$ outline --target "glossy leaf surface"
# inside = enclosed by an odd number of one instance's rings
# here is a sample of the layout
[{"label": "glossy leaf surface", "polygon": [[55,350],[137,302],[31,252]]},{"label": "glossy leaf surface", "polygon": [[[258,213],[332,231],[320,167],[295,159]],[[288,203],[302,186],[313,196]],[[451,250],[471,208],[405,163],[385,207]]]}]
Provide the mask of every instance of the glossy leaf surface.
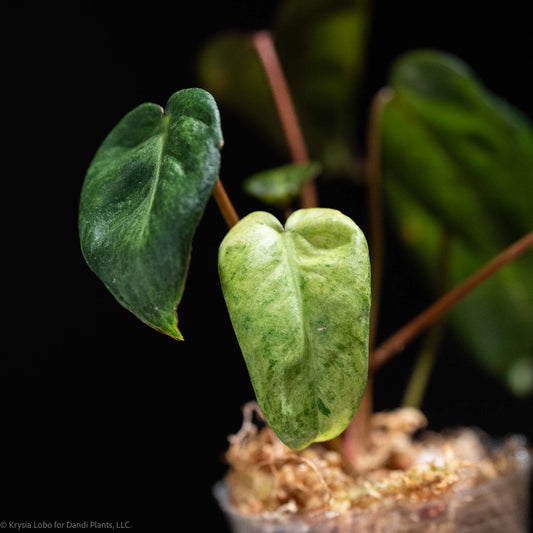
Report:
[{"label": "glossy leaf surface", "polygon": [[300,196],[303,186],[317,177],[321,170],[321,166],[315,162],[298,165],[294,164],[286,165],[255,174],[246,179],[243,183],[244,190],[249,194],[261,200],[266,203],[278,206],[285,207],[293,200]]},{"label": "glossy leaf surface", "polygon": [[[383,121],[383,174],[389,205],[400,238],[412,251],[423,273],[431,280],[437,266],[439,236],[445,227],[451,234],[450,285],[461,282],[509,245],[533,229],[533,129],[530,122],[516,110],[487,90],[464,63],[450,55],[428,50],[421,50],[405,55],[394,66],[389,80],[396,93],[385,111]],[[456,307],[452,315],[453,326],[481,363],[495,375],[505,380],[515,393],[525,394],[533,390],[533,330],[527,325],[528,317],[533,316],[533,254],[527,254],[479,287]],[[517,380],[517,367],[532,378]]]},{"label": "glossy leaf surface", "polygon": [[351,219],[334,210],[316,208],[297,211],[290,216],[284,228],[275,217],[265,212],[255,212],[242,219],[226,236],[219,249],[219,273],[226,303],[251,379],[262,412],[273,429],[284,443],[296,450],[315,442],[330,439],[342,432],[352,418],[360,402],[366,386],[368,355],[368,327],[370,303],[370,271],[367,245],[363,234]]},{"label": "glossy leaf surface", "polygon": [[182,338],[177,326],[176,308],[181,298],[187,273],[193,235],[218,176],[222,138],[218,109],[211,95],[200,89],[186,89],[173,94],[168,101],[165,110],[153,103],[142,104],[127,114],[107,136],[90,164],[81,193],[79,224],[81,246],[86,261],[118,301],[150,326],[177,339]]}]

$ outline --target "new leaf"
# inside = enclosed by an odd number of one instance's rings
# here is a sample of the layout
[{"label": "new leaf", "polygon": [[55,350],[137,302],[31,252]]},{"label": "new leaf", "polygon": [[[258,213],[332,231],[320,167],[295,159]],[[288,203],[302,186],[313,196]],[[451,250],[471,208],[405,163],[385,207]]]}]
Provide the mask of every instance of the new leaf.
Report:
[{"label": "new leaf", "polygon": [[315,162],[310,162],[302,164],[290,164],[263,171],[253,175],[246,179],[243,183],[244,190],[249,194],[263,201],[263,202],[285,208],[289,206],[290,202],[299,197],[305,184],[311,181],[317,177],[321,170],[321,165]]}]

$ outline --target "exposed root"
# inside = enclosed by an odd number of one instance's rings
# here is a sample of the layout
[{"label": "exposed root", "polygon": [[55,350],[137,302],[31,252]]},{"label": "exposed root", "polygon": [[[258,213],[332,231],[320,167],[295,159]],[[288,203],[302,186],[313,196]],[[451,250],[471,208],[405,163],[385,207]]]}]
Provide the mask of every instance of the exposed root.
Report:
[{"label": "exposed root", "polygon": [[243,415],[243,422],[239,431],[234,435],[230,435],[228,439],[231,446],[240,446],[246,439],[256,436],[258,430],[257,426],[253,422],[253,414],[256,413],[263,421],[264,419],[258,404],[256,401],[250,401],[244,405],[242,409]]},{"label": "exposed root", "polygon": [[443,495],[455,487],[473,486],[481,480],[491,479],[513,468],[511,462],[502,455],[491,455],[483,445],[481,435],[470,429],[447,435],[426,434],[422,440],[413,439],[412,434],[427,424],[421,412],[411,409],[402,409],[387,413],[376,413],[371,422],[371,452],[356,465],[348,465],[338,452],[316,444],[297,452],[283,445],[268,426],[259,429],[253,422],[254,412],[262,419],[257,403],[245,405],[243,412],[243,425],[237,434],[230,437],[230,446],[226,456],[230,468],[226,478],[232,503],[244,514],[267,513],[283,514],[328,511],[342,513],[355,508],[365,509],[381,505],[388,505],[399,500],[422,501]]},{"label": "exposed root", "polygon": [[230,447],[225,457],[232,467],[227,478],[245,512],[252,513],[275,509],[279,512],[296,512],[303,506],[309,511],[316,507],[319,508],[331,501],[333,494],[330,470],[338,455],[327,450],[316,448],[322,452],[318,454],[309,448],[300,452],[296,452],[285,446],[268,426],[259,431],[258,427],[252,423],[253,412],[260,413],[257,403],[251,402],[243,407],[243,425],[237,434],[229,437]]}]

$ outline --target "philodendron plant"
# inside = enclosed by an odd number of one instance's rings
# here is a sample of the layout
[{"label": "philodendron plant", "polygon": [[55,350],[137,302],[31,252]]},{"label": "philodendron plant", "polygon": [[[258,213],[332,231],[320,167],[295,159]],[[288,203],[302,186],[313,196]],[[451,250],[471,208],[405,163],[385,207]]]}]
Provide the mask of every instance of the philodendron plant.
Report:
[{"label": "philodendron plant", "polygon": [[[325,188],[342,180],[356,194],[374,188],[376,174],[381,185],[372,205],[368,202],[368,232],[375,288],[380,286],[380,239],[374,232],[373,216],[383,211],[392,239],[405,252],[394,257],[396,267],[416,271],[429,299],[435,297],[461,282],[533,228],[533,123],[524,113],[482,84],[482,76],[461,59],[441,50],[415,49],[404,53],[389,64],[383,92],[369,86],[365,65],[374,62],[368,40],[374,12],[371,0],[279,0],[267,29],[256,32],[233,29],[214,34],[203,46],[196,62],[200,85],[213,94],[222,112],[237,118],[283,159],[304,164],[305,155],[323,169],[317,183]],[[533,254],[529,254],[492,277],[451,311],[446,328],[483,369],[519,397],[533,395],[533,330],[529,324],[533,311]],[[264,169],[244,183],[246,190],[257,198],[284,211],[298,180],[309,179],[304,166],[288,172],[286,168]],[[275,55],[285,76],[307,151],[292,149],[287,139],[294,136],[294,125],[278,118],[287,105]],[[375,94],[377,113],[368,114],[362,94]],[[379,290],[373,290],[373,305],[380,303]],[[374,121],[373,136],[369,127],[364,136],[362,128]],[[285,192],[281,186],[280,172],[285,178]],[[383,197],[382,208],[375,200]]]},{"label": "philodendron plant", "polygon": [[[220,280],[229,313],[263,416],[281,440],[293,450],[338,436],[351,421],[363,397],[367,381],[370,299],[370,269],[368,249],[364,235],[352,220],[334,209],[314,208],[292,212],[284,226],[268,212],[253,212],[232,226],[219,247]],[[81,248],[88,264],[118,301],[146,324],[174,338],[184,339],[177,326],[177,308],[184,290],[194,233],[211,193],[221,187],[218,177],[223,140],[218,109],[211,95],[201,89],[184,89],[171,96],[164,109],[155,104],[142,104],[126,115],[107,136],[89,167],[81,194],[79,221]]]}]

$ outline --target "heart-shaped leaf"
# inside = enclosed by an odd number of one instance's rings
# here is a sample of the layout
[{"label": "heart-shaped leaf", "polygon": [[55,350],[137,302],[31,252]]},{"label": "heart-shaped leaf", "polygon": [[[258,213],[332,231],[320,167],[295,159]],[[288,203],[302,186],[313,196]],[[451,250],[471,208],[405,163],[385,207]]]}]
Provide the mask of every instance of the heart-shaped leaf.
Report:
[{"label": "heart-shaped leaf", "polygon": [[[450,284],[455,285],[461,282],[509,245],[533,229],[533,127],[524,116],[483,87],[466,64],[451,55],[429,50],[419,50],[402,56],[393,67],[390,79],[395,94],[383,114],[383,176],[390,210],[400,237],[413,252],[428,279],[432,279],[437,266],[439,235],[444,227],[451,233],[450,259]],[[485,368],[508,383],[515,392],[523,394],[533,390],[533,331],[526,322],[533,314],[533,256],[528,254],[491,278],[461,302],[452,313],[452,324]],[[530,380],[517,379],[517,367],[532,376]]]},{"label": "heart-shaped leaf", "polygon": [[177,339],[183,339],[177,327],[176,308],[183,292],[188,266],[193,235],[218,177],[222,139],[218,109],[210,94],[200,89],[187,89],[174,93],[168,101],[165,110],[153,103],[142,104],[127,114],[107,136],[90,165],[82,188],[79,217],[79,228],[82,251],[88,264],[119,302],[150,326]]},{"label": "heart-shaped leaf", "polygon": [[315,162],[309,162],[304,164],[290,164],[260,172],[249,177],[243,183],[244,190],[249,194],[261,200],[266,203],[278,206],[285,209],[292,201],[300,196],[303,186],[317,177],[321,170],[321,165]]},{"label": "heart-shaped leaf", "polygon": [[248,369],[258,402],[266,419],[283,442],[296,450],[315,442],[334,438],[349,424],[363,396],[367,379],[369,314],[370,304],[370,269],[367,245],[363,234],[352,220],[335,210],[316,208],[296,211],[288,218],[285,229],[270,213],[258,212],[250,214],[233,227],[222,242],[219,252],[219,271],[222,288],[233,326]]}]

